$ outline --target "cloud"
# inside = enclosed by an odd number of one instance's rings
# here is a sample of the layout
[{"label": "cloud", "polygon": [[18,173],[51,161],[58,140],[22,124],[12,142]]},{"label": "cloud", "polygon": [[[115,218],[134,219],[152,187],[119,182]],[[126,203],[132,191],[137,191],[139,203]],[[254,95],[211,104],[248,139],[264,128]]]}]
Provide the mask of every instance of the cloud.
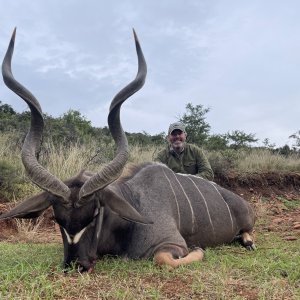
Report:
[{"label": "cloud", "polygon": [[[179,115],[184,113],[186,103],[201,104],[211,109],[207,116],[213,133],[222,133],[237,129],[256,134],[261,140],[267,137],[278,145],[286,143],[289,135],[299,130],[299,116],[300,38],[298,31],[300,20],[297,13],[300,5],[297,1],[282,2],[266,1],[199,1],[175,2],[170,0],[159,2],[140,1],[102,2],[94,0],[90,2],[22,0],[17,2],[12,1],[5,3],[5,9],[0,11],[0,56],[4,56],[13,27],[18,26],[13,66],[15,76],[39,98],[44,111],[55,116],[62,114],[71,108],[79,110],[97,126],[105,126],[110,101],[117,92],[134,78],[137,70],[137,62],[131,28],[136,28],[148,65],[148,74],[145,87],[124,104],[122,117],[126,131],[157,133],[164,131]],[[0,100],[10,104],[17,110],[24,110],[26,105],[2,85],[0,92]]]}]

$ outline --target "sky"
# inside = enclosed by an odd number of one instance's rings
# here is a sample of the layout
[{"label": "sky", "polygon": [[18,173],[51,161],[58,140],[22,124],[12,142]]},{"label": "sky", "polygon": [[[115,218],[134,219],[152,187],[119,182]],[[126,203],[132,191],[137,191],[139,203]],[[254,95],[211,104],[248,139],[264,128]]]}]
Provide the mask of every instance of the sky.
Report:
[{"label": "sky", "polygon": [[[81,0],[20,0],[12,1],[0,0],[0,58],[4,57],[13,28],[17,27],[16,45],[13,60],[13,71],[15,78],[30,90],[39,101],[44,112],[55,117],[61,116],[69,110],[77,110],[96,127],[107,127],[107,116],[110,102],[116,93],[135,78],[137,70],[137,63],[132,28],[137,32],[148,67],[148,73],[144,87],[126,101],[121,110],[121,118],[124,130],[128,132],[145,132],[155,134],[167,131],[169,124],[178,120],[186,111],[186,103],[200,104],[209,109],[206,120],[211,126],[210,134],[222,134],[236,130],[252,133],[259,139],[258,146],[266,138],[277,146],[293,145],[289,136],[300,130],[299,114],[300,110],[300,2],[296,0],[254,0],[250,1],[232,0],[159,0],[125,0],[119,1]],[[1,80],[0,85],[0,101],[11,105],[16,111],[21,112],[27,109],[26,103],[6,87]]]}]

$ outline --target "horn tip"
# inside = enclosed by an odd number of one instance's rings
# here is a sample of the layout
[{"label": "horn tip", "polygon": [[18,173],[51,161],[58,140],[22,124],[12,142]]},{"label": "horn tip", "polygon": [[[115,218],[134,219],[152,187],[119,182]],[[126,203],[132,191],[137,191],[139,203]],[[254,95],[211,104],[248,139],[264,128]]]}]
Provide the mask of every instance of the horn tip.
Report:
[{"label": "horn tip", "polygon": [[14,41],[15,39],[17,27],[15,27],[13,31],[11,39]]},{"label": "horn tip", "polygon": [[138,42],[138,38],[136,32],[134,28],[132,28],[135,41]]}]

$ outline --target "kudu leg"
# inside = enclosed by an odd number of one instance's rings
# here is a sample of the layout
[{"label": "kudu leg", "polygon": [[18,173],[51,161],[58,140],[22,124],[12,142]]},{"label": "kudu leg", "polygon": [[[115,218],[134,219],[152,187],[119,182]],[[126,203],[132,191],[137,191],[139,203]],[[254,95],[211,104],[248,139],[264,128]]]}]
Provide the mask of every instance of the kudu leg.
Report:
[{"label": "kudu leg", "polygon": [[255,250],[256,248],[252,237],[249,232],[244,232],[241,234],[242,244],[247,250]]},{"label": "kudu leg", "polygon": [[157,265],[162,266],[166,266],[171,268],[175,268],[182,265],[187,265],[192,263],[193,262],[200,261],[202,260],[204,256],[204,251],[199,248],[194,250],[189,253],[184,257],[174,258],[172,253],[168,251],[162,250],[157,252],[154,256],[154,261]]},{"label": "kudu leg", "polygon": [[238,235],[234,240],[234,241],[239,243],[248,250],[255,250],[256,248],[255,244],[254,243],[252,235],[252,230],[251,232],[247,231],[248,232],[243,232]]}]

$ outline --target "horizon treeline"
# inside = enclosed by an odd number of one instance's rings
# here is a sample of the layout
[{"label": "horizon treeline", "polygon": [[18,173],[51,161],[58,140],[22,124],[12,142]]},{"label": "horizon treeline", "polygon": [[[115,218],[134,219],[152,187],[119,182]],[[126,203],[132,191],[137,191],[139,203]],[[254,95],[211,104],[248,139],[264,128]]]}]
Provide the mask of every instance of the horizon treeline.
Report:
[{"label": "horizon treeline", "polygon": [[[256,147],[258,140],[253,133],[246,133],[240,130],[236,130],[223,134],[210,134],[210,126],[206,120],[206,114],[211,110],[200,105],[193,106],[190,102],[186,106],[186,112],[177,119],[185,124],[188,134],[187,141],[197,145],[209,151],[212,150],[220,151],[228,149],[234,149],[261,148],[271,150],[283,155],[288,155],[294,153],[300,153],[300,130],[288,137],[294,140],[294,146],[285,145],[276,148],[275,144],[272,144],[268,138],[262,141],[263,146]],[[67,147],[78,143],[80,144],[92,141],[107,145],[113,142],[111,135],[107,126],[103,127],[94,127],[78,110],[70,110],[56,118],[47,114],[43,114],[45,123],[43,138],[43,142],[51,141],[54,145],[58,145],[62,144]],[[0,101],[0,133],[13,133],[12,137],[16,147],[21,148],[30,125],[30,111],[25,111],[21,113],[16,112],[11,106]],[[166,133],[162,132],[155,135],[151,135],[144,131],[136,133],[130,133],[126,132],[129,144],[142,146],[163,146],[166,142]]]},{"label": "horizon treeline", "polygon": [[[216,178],[225,178],[231,174],[239,174],[243,180],[253,174],[262,174],[273,172],[277,174],[294,173],[300,173],[300,131],[292,137],[297,144],[291,148],[287,145],[276,149],[266,138],[263,146],[258,147],[254,145],[257,141],[254,134],[249,134],[237,130],[221,135],[210,135],[210,126],[205,119],[205,114],[209,111],[200,105],[195,106],[188,104],[186,113],[177,119],[185,124],[188,135],[188,141],[202,147],[212,167]],[[71,177],[84,168],[94,172],[113,159],[115,154],[115,144],[107,127],[100,128],[94,127],[79,111],[70,110],[57,118],[44,114],[45,126],[42,145],[36,154],[41,165],[63,180]],[[36,189],[27,178],[21,159],[21,149],[26,135],[29,129],[31,116],[29,111],[18,113],[9,105],[0,103],[0,203],[25,197],[30,194]],[[166,143],[166,136],[164,132],[157,135],[151,135],[144,132],[139,133],[126,133],[128,138],[130,151],[129,162],[135,164],[153,161],[157,153]]]}]

